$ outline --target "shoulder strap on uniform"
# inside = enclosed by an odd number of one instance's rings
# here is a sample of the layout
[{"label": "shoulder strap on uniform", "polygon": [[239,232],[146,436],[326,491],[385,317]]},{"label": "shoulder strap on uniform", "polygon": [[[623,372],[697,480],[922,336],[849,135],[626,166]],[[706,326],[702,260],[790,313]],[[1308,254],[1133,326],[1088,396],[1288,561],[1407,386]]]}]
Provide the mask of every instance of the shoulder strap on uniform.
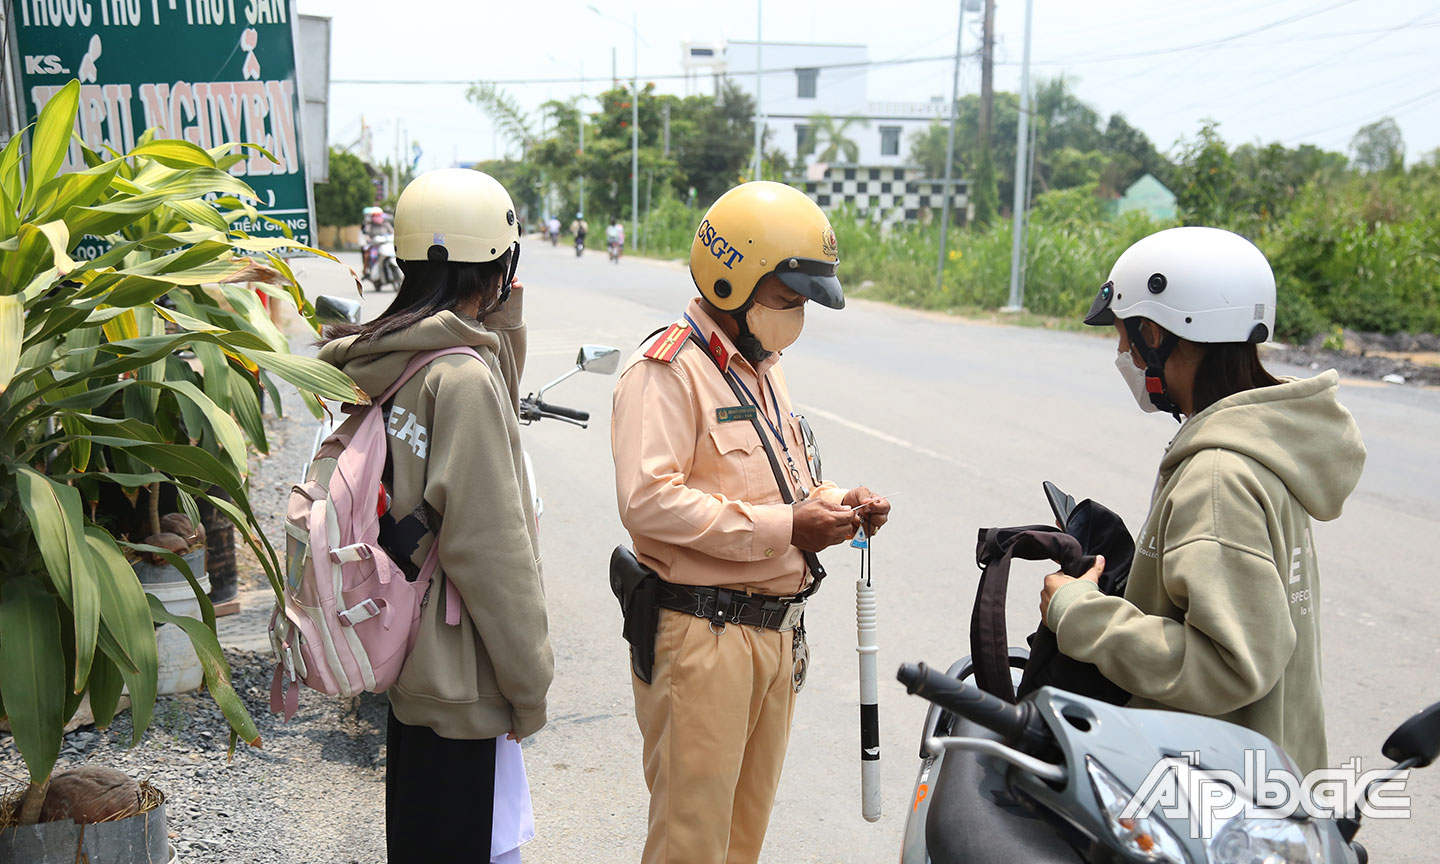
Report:
[{"label": "shoulder strap on uniform", "polygon": [[660,338],[658,338],[644,354],[646,358],[668,363],[673,361],[685,344],[687,338],[693,330],[687,323],[677,322],[669,327]]}]

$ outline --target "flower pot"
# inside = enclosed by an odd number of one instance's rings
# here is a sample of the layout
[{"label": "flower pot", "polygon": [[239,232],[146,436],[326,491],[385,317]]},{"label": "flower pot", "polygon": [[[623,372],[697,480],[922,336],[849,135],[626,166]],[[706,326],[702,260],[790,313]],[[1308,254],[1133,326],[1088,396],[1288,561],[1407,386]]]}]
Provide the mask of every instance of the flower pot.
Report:
[{"label": "flower pot", "polygon": [[[159,659],[157,691],[160,696],[197,690],[203,682],[203,670],[187,634],[177,626],[164,623],[155,629]],[[141,561],[132,564],[145,591],[156,598],[173,614],[201,619],[199,603],[189,582],[179,570],[167,564],[159,565]],[[200,547],[181,556],[195,574],[202,590],[208,592],[210,587],[208,575],[204,574],[205,547]]]},{"label": "flower pot", "polygon": [[55,821],[26,826],[13,826],[0,832],[0,864],[74,864],[78,861],[86,861],[90,864],[176,864],[179,858],[167,838],[165,807],[162,803],[154,809],[125,819],[81,825],[71,821]]}]

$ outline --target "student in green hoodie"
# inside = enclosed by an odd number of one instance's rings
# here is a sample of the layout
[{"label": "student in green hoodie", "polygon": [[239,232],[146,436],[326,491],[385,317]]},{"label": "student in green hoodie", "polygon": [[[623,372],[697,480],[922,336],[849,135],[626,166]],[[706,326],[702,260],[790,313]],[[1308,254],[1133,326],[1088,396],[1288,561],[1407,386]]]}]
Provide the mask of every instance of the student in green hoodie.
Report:
[{"label": "student in green hoodie", "polygon": [[518,387],[525,357],[522,288],[515,278],[520,228],[511,198],[499,182],[482,172],[447,168],[421,175],[404,188],[395,208],[396,245],[404,280],[388,310],[366,325],[329,328],[319,357],[345,371],[366,393],[379,394],[396,381],[416,353],[466,345],[481,358],[453,354],[433,360],[404,384],[387,407],[387,464],[379,539],[413,581],[433,546],[438,546],[438,565],[422,610],[418,634],[397,682],[388,691],[386,825],[389,862],[490,861],[494,807],[497,756],[518,759],[517,741],[538,731],[546,723],[546,695],[553,673],[534,509],[528,488],[517,424]]},{"label": "student in green hoodie", "polygon": [[1272,335],[1275,312],[1274,276],[1263,254],[1244,237],[1219,229],[1183,226],[1145,237],[1121,254],[1085,319],[1090,326],[1114,326],[1119,337],[1116,365],[1142,410],[1186,418],[1162,457],[1149,515],[1140,534],[1125,596],[1105,596],[1097,586],[1104,559],[1077,580],[1058,573],[1046,577],[1040,611],[1064,654],[1090,663],[1133,695],[1132,707],[1173,709],[1212,716],[1259,731],[1280,745],[1304,773],[1328,765],[1322,686],[1319,614],[1321,585],[1310,519],[1335,520],[1360,477],[1366,454],[1354,417],[1338,402],[1338,376],[1333,370],[1308,379],[1275,378],[1263,368],[1256,349]]}]

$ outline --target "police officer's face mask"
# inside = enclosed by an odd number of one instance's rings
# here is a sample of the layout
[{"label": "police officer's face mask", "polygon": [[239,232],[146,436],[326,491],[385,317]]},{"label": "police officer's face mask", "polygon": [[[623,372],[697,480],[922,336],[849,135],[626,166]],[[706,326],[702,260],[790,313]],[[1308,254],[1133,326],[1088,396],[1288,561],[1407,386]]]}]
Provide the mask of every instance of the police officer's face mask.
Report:
[{"label": "police officer's face mask", "polygon": [[804,304],[788,309],[777,309],[755,302],[746,314],[746,323],[750,331],[766,351],[777,353],[788,347],[797,340],[804,326]]}]

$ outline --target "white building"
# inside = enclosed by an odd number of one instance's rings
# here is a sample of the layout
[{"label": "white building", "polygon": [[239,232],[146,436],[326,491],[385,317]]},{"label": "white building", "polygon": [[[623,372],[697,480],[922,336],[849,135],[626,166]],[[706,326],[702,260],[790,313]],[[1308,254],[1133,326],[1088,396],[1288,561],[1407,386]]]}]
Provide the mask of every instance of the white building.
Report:
[{"label": "white building", "polygon": [[[804,189],[826,210],[848,203],[867,213],[878,208],[886,222],[920,219],[943,202],[943,180],[924,176],[925,172],[910,162],[911,137],[936,122],[948,120],[947,106],[941,97],[925,101],[871,100],[868,91],[868,49],[865,45],[738,41],[687,42],[682,45],[682,65],[687,74],[687,91],[692,93],[716,87],[723,76],[754,98],[759,65],[759,104],[771,148],[784,152],[796,169],[789,181]],[[815,163],[831,143],[816,127],[816,115],[825,115],[840,137],[854,143],[858,152],[852,162],[839,153],[828,165]],[[953,201],[962,219],[967,202],[963,180]],[[712,78],[710,85],[702,84],[702,76]]]}]

